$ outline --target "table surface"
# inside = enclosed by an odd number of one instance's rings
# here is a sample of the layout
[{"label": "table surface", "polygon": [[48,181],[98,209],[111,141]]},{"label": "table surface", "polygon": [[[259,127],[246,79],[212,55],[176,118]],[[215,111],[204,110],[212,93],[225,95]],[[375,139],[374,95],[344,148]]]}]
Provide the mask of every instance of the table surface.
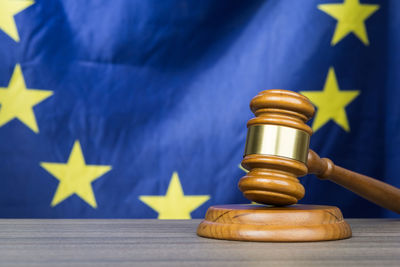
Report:
[{"label": "table surface", "polygon": [[347,240],[304,243],[267,243],[228,241],[207,239],[196,236],[195,232],[200,220],[162,221],[154,220],[18,220],[0,220],[0,265],[5,266],[162,266],[276,266],[392,266],[400,266],[400,220],[390,219],[348,219],[353,231],[353,237]]}]

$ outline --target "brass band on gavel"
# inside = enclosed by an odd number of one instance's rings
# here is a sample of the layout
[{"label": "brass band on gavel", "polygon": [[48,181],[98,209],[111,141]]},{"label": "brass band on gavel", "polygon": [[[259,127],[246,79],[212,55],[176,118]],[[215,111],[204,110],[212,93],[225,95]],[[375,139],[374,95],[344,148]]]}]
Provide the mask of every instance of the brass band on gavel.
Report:
[{"label": "brass band on gavel", "polygon": [[307,161],[310,138],[313,130],[305,123],[314,115],[314,108],[308,99],[297,93],[284,90],[269,90],[261,92],[251,100],[250,107],[255,116],[247,122],[248,132],[242,166],[249,171],[239,182],[238,186],[246,198],[259,203],[280,206],[294,204],[305,195],[305,190],[296,177],[307,175]]},{"label": "brass band on gavel", "polygon": [[308,133],[294,128],[277,125],[253,125],[248,128],[248,130],[244,155],[257,154],[277,156],[289,158],[305,163],[307,163],[307,159],[310,137]]}]

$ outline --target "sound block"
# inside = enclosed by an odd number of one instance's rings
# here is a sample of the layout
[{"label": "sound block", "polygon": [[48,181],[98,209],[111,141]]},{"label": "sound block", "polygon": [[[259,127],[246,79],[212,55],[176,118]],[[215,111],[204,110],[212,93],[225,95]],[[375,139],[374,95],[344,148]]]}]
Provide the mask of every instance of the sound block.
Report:
[{"label": "sound block", "polygon": [[205,220],[200,223],[197,230],[198,235],[204,237],[217,239],[251,241],[286,242],[321,241],[343,239],[351,237],[352,233],[349,224],[344,221],[341,211],[337,207],[329,206],[307,205],[295,205],[284,207],[276,207],[260,205],[223,205],[219,206],[213,206],[209,208],[206,214]]}]

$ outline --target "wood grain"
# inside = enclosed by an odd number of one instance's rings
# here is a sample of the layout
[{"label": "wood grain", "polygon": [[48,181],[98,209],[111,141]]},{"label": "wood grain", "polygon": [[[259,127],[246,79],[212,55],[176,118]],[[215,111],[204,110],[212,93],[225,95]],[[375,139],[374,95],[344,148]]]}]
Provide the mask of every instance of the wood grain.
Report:
[{"label": "wood grain", "polygon": [[351,171],[335,165],[330,159],[324,158],[321,159],[313,150],[309,150],[308,159],[308,163],[309,173],[315,174],[319,179],[328,179],[373,202],[385,208],[400,214],[400,189],[397,188],[370,177]]},{"label": "wood grain", "polygon": [[[262,204],[281,206],[295,204],[304,196],[305,190],[296,177],[307,175],[307,168],[305,163],[296,160],[292,158],[282,157],[274,155],[254,154],[247,154],[242,161],[242,166],[249,171],[239,182],[239,188],[247,199]],[[303,131],[309,135],[312,135],[312,129],[306,123],[314,115],[314,108],[312,104],[305,96],[288,90],[283,90],[276,89],[262,91],[253,98],[250,103],[250,108],[256,117],[250,119],[247,124],[248,127],[259,125],[274,125],[288,127]],[[307,146],[304,151],[307,152]]]},{"label": "wood grain", "polygon": [[199,226],[197,230],[198,235],[209,238],[232,240],[272,242],[293,242],[316,241],[344,239],[351,237],[351,231],[350,227],[344,220],[341,212],[337,207],[329,206],[307,205],[296,205],[285,207],[279,207],[259,205],[222,205],[220,206],[213,206],[208,209],[205,219]]},{"label": "wood grain", "polygon": [[398,266],[400,261],[400,220],[367,219],[349,219],[353,232],[353,237],[345,240],[309,243],[271,243],[228,241],[201,238],[196,235],[196,229],[201,220],[175,221],[137,220],[0,220],[0,266],[169,266]]},{"label": "wood grain", "polygon": [[[320,179],[328,179],[381,206],[400,214],[400,189],[366,176],[334,165],[330,159],[321,158],[314,152],[305,148],[308,153],[307,167],[305,163],[292,158],[282,157],[277,155],[251,154],[246,154],[242,161],[242,166],[250,171],[239,181],[239,188],[247,199],[261,204],[283,206],[297,203],[304,195],[305,191],[297,178],[308,173],[316,174]],[[307,98],[297,93],[286,90],[275,90],[263,90],[251,100],[250,107],[256,117],[250,119],[247,123],[248,127],[258,125],[277,125],[292,128],[306,132],[311,136],[313,130],[305,123],[314,115],[314,107]],[[251,143],[261,144],[264,142],[260,141]],[[266,138],[263,134],[260,138]]]}]

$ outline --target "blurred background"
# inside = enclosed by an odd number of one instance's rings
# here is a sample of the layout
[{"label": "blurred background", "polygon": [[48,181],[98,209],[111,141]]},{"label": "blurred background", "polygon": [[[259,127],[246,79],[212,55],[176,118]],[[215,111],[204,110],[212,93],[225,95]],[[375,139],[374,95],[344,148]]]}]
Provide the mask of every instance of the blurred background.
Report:
[{"label": "blurred background", "polygon": [[[148,1],[0,0],[0,217],[35,218],[133,218],[184,219],[203,217],[210,204],[249,203],[237,187],[237,182],[246,173],[240,167],[247,132],[246,123],[253,115],[249,108],[249,102],[259,91],[270,89],[285,89],[300,92],[309,97],[318,110],[315,117],[310,123],[314,131],[310,147],[324,157],[329,157],[338,165],[384,181],[395,186],[400,187],[400,88],[400,2],[395,0],[278,0],[254,1],[218,0],[188,1],[182,0]],[[399,217],[393,213],[383,209],[328,181],[322,181],[313,176],[299,178],[307,191],[301,203],[333,205],[340,207],[345,217]]]}]

